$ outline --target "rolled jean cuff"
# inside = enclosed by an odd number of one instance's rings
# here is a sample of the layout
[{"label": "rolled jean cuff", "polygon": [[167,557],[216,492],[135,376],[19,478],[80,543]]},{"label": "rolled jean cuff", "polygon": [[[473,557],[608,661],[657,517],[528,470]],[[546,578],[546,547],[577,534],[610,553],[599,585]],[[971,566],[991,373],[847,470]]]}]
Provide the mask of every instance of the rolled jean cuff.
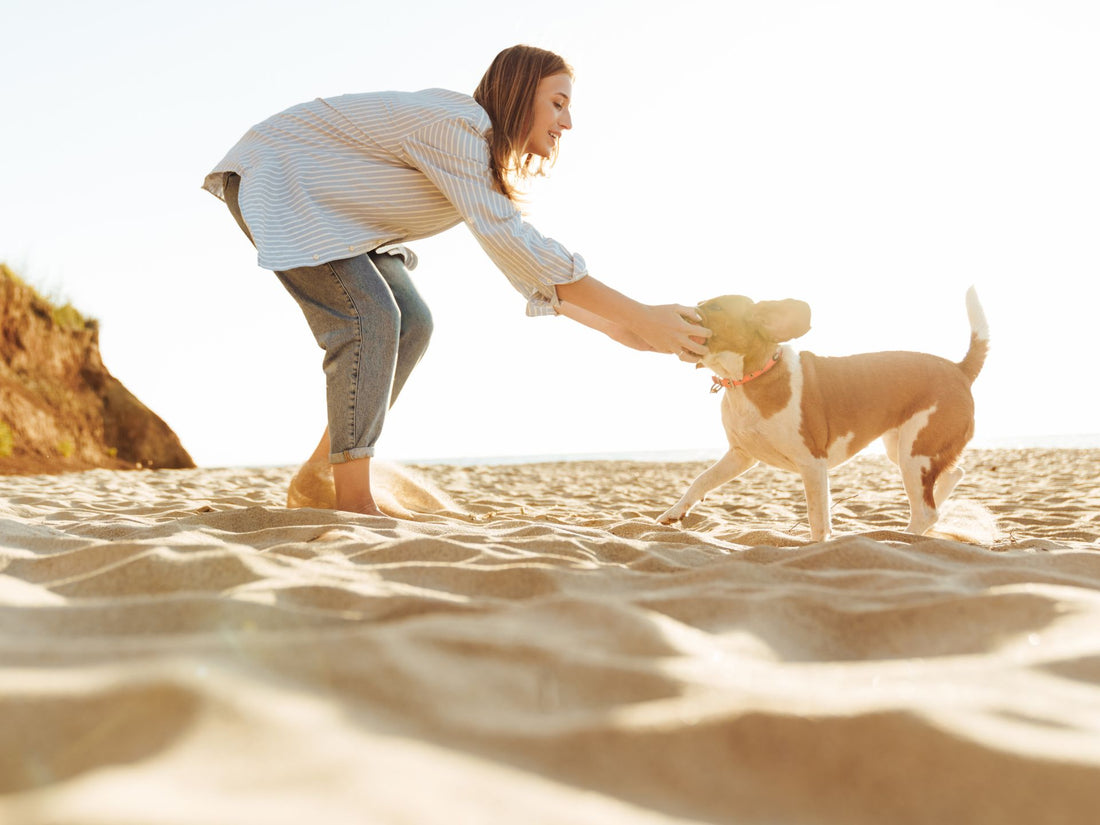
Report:
[{"label": "rolled jean cuff", "polygon": [[331,464],[338,464],[360,459],[373,457],[376,449],[371,445],[370,447],[360,447],[338,452],[330,453],[329,459]]}]

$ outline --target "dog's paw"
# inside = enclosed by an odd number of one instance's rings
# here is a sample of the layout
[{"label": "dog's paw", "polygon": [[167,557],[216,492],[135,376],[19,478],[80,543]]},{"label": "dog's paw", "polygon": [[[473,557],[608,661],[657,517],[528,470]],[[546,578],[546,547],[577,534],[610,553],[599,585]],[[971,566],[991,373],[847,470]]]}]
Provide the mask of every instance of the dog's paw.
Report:
[{"label": "dog's paw", "polygon": [[687,514],[687,510],[678,506],[674,506],[657,518],[657,522],[663,525],[668,525],[682,521]]}]

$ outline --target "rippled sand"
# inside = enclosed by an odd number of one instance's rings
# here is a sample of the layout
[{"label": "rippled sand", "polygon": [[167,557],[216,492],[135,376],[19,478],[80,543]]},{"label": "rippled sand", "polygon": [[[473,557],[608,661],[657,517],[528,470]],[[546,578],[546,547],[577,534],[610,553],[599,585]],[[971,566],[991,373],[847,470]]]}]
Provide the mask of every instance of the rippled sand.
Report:
[{"label": "rippled sand", "polygon": [[967,473],[938,535],[920,538],[901,533],[908,512],[897,474],[881,456],[859,458],[833,475],[834,540],[810,543],[798,478],[762,466],[717,491],[679,528],[654,523],[704,465],[613,462],[418,468],[389,477],[394,502],[416,511],[431,491],[446,508],[405,521],[283,507],[293,469],[112,472],[0,478],[0,821],[32,825],[121,825],[246,823],[874,823],[1089,823],[1100,802],[1100,450],[976,451],[966,454]]}]

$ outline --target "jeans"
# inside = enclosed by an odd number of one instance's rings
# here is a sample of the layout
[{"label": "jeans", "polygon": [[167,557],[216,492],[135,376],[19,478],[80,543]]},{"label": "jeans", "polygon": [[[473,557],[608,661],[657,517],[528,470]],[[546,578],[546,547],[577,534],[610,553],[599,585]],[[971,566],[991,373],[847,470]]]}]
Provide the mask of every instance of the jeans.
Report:
[{"label": "jeans", "polygon": [[[325,371],[331,463],[336,463],[373,456],[386,414],[426,349],[433,329],[430,311],[415,287],[401,257],[371,252],[354,257],[275,273],[300,306],[319,346],[324,350],[323,367]],[[240,178],[230,174],[225,190],[226,202],[236,221],[251,241],[251,235],[240,213],[237,200]]]}]

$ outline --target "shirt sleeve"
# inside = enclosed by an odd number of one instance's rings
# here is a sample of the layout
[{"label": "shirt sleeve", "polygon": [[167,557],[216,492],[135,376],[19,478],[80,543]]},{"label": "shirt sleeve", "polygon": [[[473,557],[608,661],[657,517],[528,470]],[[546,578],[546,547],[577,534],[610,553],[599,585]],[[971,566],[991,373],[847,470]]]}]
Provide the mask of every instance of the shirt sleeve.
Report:
[{"label": "shirt sleeve", "polygon": [[487,255],[526,299],[528,315],[553,315],[560,302],[554,285],[574,282],[588,274],[583,257],[570,252],[558,242],[544,236],[524,220],[515,204],[495,188],[489,169],[489,149],[484,135],[470,122],[461,118],[450,118],[429,124],[410,135],[403,144],[408,161],[431,181],[455,207]]}]

